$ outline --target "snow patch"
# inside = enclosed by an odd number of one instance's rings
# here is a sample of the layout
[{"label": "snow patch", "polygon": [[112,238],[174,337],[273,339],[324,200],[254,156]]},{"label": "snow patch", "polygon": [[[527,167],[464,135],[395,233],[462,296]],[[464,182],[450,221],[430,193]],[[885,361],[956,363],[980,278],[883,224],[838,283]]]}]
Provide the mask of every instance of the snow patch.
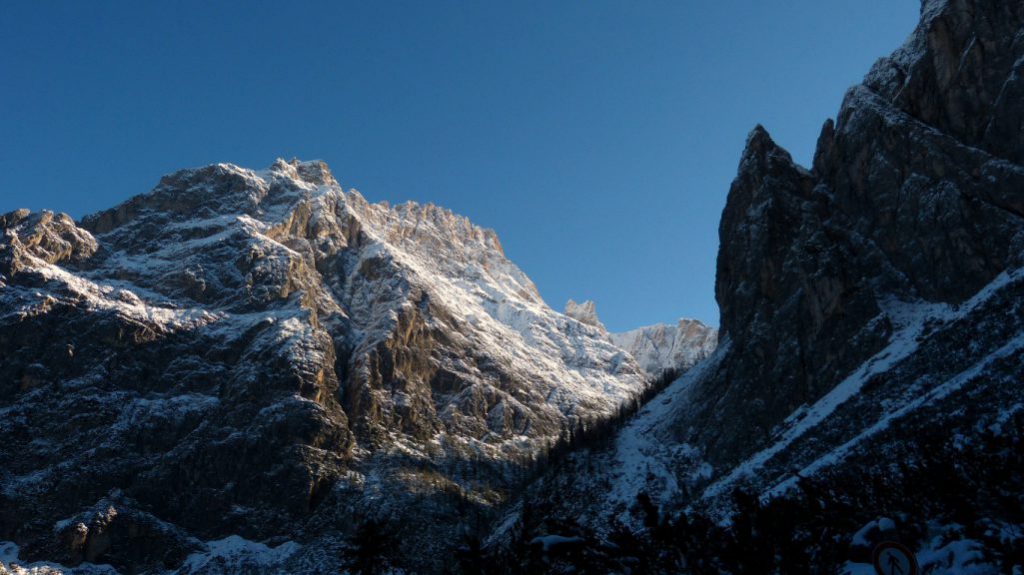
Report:
[{"label": "snow patch", "polygon": [[23,575],[120,575],[118,571],[109,565],[99,565],[86,562],[74,567],[69,567],[56,563],[43,561],[28,563],[22,562],[19,558],[19,546],[9,541],[0,541],[0,574]]},{"label": "snow patch", "polygon": [[290,541],[273,548],[261,543],[250,541],[239,536],[233,535],[223,539],[209,542],[207,551],[190,554],[184,562],[172,575],[225,574],[247,572],[274,573],[288,573],[284,562],[300,548],[300,544]]},{"label": "snow patch", "polygon": [[537,536],[528,543],[531,545],[537,545],[542,546],[542,550],[546,553],[553,547],[567,544],[582,543],[584,539],[577,536],[565,536],[552,534],[552,535]]}]

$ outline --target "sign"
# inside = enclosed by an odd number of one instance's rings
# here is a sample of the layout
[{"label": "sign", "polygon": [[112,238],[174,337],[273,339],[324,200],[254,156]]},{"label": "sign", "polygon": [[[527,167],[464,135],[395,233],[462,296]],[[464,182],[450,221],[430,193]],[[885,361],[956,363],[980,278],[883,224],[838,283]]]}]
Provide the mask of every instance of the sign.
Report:
[{"label": "sign", "polygon": [[874,567],[878,575],[918,575],[919,569],[915,554],[905,546],[896,542],[886,541],[881,543],[874,549],[873,558]]}]

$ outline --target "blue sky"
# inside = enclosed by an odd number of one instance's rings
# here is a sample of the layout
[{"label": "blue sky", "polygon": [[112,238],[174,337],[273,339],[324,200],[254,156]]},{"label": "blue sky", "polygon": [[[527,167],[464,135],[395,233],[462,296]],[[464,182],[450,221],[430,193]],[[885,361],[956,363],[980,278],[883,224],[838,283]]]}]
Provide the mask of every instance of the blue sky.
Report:
[{"label": "blue sky", "polygon": [[232,3],[222,2],[6,2],[0,25],[0,213],[20,207],[66,211],[77,218],[149,190],[163,173],[223,161],[261,169],[278,157],[326,160],[345,188],[356,187],[371,201],[431,201],[497,230],[509,257],[533,277],[548,304],[560,310],[567,298],[596,300],[601,318],[613,331],[690,316],[718,325],[713,292],[718,222],[747,132],[759,122],[802,163],[808,163],[822,122],[836,113],[845,89],[859,80],[877,57],[893,51],[911,31],[919,11],[919,0],[693,0],[637,2],[592,0],[528,2],[469,1]]}]

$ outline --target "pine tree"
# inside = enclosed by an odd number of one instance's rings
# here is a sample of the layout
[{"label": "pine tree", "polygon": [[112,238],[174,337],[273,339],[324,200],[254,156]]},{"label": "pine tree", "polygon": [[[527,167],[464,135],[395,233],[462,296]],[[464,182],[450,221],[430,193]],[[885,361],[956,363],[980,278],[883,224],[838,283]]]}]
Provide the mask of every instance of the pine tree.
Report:
[{"label": "pine tree", "polygon": [[386,522],[372,518],[365,518],[357,524],[352,540],[353,556],[352,571],[360,575],[373,575],[380,572],[385,564],[384,555],[386,550],[390,547],[392,540],[391,532]]}]

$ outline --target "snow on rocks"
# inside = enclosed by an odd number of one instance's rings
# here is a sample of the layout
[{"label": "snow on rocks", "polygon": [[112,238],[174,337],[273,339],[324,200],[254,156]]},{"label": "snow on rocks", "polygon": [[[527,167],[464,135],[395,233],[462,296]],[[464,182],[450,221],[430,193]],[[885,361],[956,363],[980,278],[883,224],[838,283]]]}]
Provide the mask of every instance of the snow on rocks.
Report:
[{"label": "snow on rocks", "polygon": [[[987,352],[979,355],[972,362],[941,378],[933,377],[923,380],[934,382],[920,390],[915,387],[892,391],[896,395],[881,404],[877,415],[866,421],[850,421],[851,413],[838,413],[852,403],[862,399],[867,388],[887,378],[905,363],[930,352],[922,349],[929,335],[956,329],[965,322],[971,322],[974,313],[987,314],[989,308],[1001,306],[1000,301],[1013,298],[1012,292],[1024,279],[1024,268],[1001,273],[970,298],[957,305],[926,302],[903,302],[892,300],[883,303],[884,314],[895,328],[888,344],[812,405],[802,407],[787,418],[771,444],[735,466],[730,472],[707,486],[700,495],[704,501],[713,501],[728,493],[732,487],[757,478],[765,479],[767,470],[778,458],[791,456],[798,443],[818,432],[817,445],[809,453],[817,454],[766,488],[763,497],[779,496],[793,489],[800,477],[809,477],[841,462],[857,449],[901,420],[935,404],[977,381],[987,381],[986,374],[993,365],[1024,356],[1024,333],[1012,331]],[[832,445],[822,444],[820,428],[838,421],[847,421],[850,430],[841,442]]]},{"label": "snow on rocks", "polygon": [[612,342],[631,353],[645,371],[656,377],[668,370],[682,371],[691,367],[712,353],[717,345],[717,330],[695,320],[681,319],[674,325],[659,324],[638,328],[627,332],[609,334]]},{"label": "snow on rocks", "polygon": [[206,550],[189,555],[181,566],[167,575],[227,575],[237,573],[289,573],[287,561],[300,547],[297,543],[290,541],[271,547],[264,544],[247,540],[237,535],[233,535],[223,539],[208,542]]},{"label": "snow on rocks", "polygon": [[83,563],[73,567],[69,567],[56,563],[43,561],[35,562],[25,562],[19,559],[19,546],[9,541],[0,541],[0,575],[120,575],[118,571],[109,565]]},{"label": "snow on rocks", "polygon": [[[227,533],[242,520],[258,526],[260,537],[289,528],[287,518],[310,512],[331,491],[352,505],[378,505],[379,500],[364,496],[378,486],[398,511],[416,476],[394,465],[466,467],[485,469],[499,486],[571,428],[611,416],[645,389],[648,375],[601,330],[547,307],[529,278],[507,259],[495,233],[435,205],[369,203],[356,190],[345,192],[321,162],[279,162],[260,172],[222,163],[165,176],[153,191],[81,220],[19,213],[6,218],[0,257],[0,336],[12,346],[0,364],[20,379],[0,382],[8,400],[0,406],[0,456],[19,455],[0,472],[0,495],[18,500],[17,509],[57,521],[96,504],[90,494],[124,486],[123,477],[144,475],[128,495],[174,525],[200,525],[205,533]],[[208,566],[233,553],[228,541],[203,559]],[[196,511],[228,500],[245,501],[216,514]],[[469,499],[493,498],[494,487],[485,485]],[[269,514],[282,518],[278,528],[262,520]],[[247,546],[249,556],[270,553]],[[46,494],[57,483],[57,498]]]}]

